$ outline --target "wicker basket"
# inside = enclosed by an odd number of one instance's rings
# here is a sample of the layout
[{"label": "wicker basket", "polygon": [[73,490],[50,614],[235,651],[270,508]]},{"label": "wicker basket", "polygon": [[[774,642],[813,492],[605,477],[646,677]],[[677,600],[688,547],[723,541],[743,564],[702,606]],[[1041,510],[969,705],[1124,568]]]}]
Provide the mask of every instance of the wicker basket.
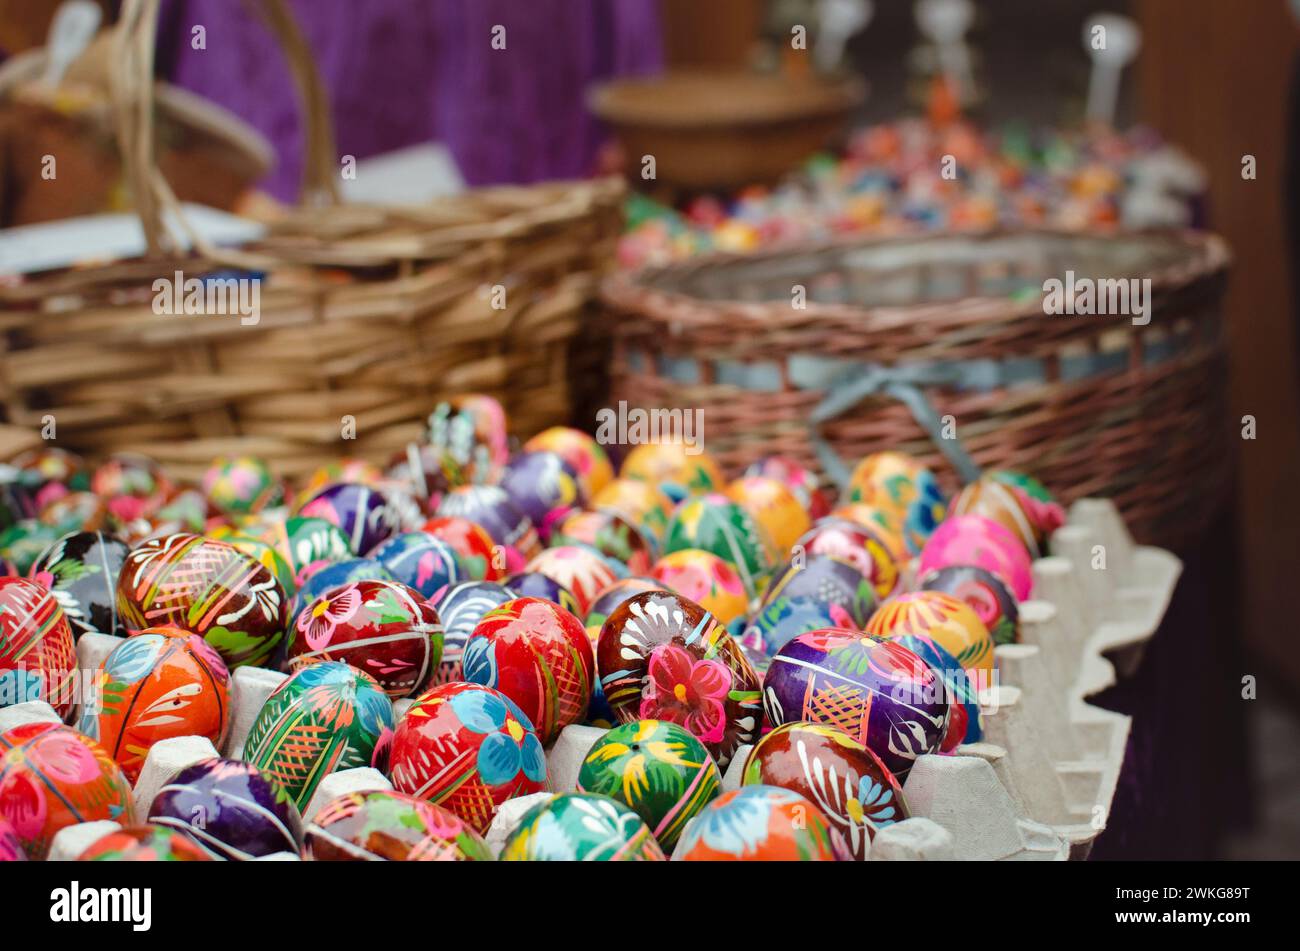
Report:
[{"label": "wicker basket", "polygon": [[[732,473],[762,453],[790,453],[842,485],[854,461],[880,448],[904,449],[933,466],[950,489],[983,467],[1020,469],[1037,475],[1066,502],[1088,496],[1111,496],[1140,540],[1176,546],[1193,538],[1216,509],[1226,483],[1231,422],[1226,411],[1220,305],[1229,259],[1225,243],[1211,235],[1168,232],[1096,235],[999,232],[867,240],[742,257],[715,256],[644,273],[612,277],[602,291],[614,319],[613,397],[632,406],[703,409],[705,446]],[[1047,278],[1065,279],[1067,270],[1082,278],[1151,278],[1150,321],[1141,327],[1126,317],[1045,315],[1043,285]],[[795,306],[797,287],[805,288],[806,307]]]},{"label": "wicker basket", "polygon": [[[569,362],[620,229],[621,185],[615,180],[475,191],[425,207],[389,208],[335,204],[338,170],[324,93],[307,49],[281,0],[264,0],[258,7],[284,45],[302,97],[308,145],[305,190],[313,202],[274,224],[264,240],[239,252],[217,249],[189,231],[194,251],[178,251],[162,216],[183,215],[153,160],[149,94],[157,0],[126,0],[119,27],[121,75],[115,77],[119,143],[151,253],[142,260],[48,273],[0,291],[0,386],[11,423],[36,428],[47,413],[56,418],[59,444],[94,456],[113,451],[146,452],[183,477],[196,474],[216,455],[245,451],[263,457],[284,475],[298,475],[344,453],[383,461],[424,431],[424,420],[439,401],[473,390],[500,398],[517,430],[525,434],[572,417]],[[261,316],[255,326],[227,317],[164,317],[154,313],[152,282],[180,270],[187,278],[231,267],[261,276]],[[495,309],[490,287],[505,287],[505,309]],[[355,440],[344,440],[343,416],[355,418]]]}]

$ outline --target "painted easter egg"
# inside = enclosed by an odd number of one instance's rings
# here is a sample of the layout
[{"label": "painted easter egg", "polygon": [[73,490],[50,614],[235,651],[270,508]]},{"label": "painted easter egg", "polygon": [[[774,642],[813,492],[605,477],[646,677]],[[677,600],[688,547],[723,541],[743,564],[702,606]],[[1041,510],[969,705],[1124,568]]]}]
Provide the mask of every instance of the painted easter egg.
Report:
[{"label": "painted easter egg", "polygon": [[862,460],[853,471],[848,488],[848,501],[879,507],[893,515],[911,554],[917,554],[945,514],[945,499],[932,472],[916,460],[904,453],[890,451],[871,454]]},{"label": "painted easter egg", "polygon": [[579,614],[581,610],[576,597],[569,590],[546,575],[536,572],[522,572],[508,576],[504,583],[517,597],[538,598],[552,602],[570,613]]},{"label": "painted easter egg", "polygon": [[206,470],[201,480],[201,487],[208,500],[222,512],[240,515],[258,512],[267,507],[280,504],[285,500],[283,487],[263,460],[251,456],[219,457]]},{"label": "painted easter egg", "polygon": [[950,752],[963,743],[975,743],[983,739],[982,716],[979,701],[979,689],[989,686],[989,680],[978,671],[967,672],[949,651],[927,634],[900,634],[890,639],[912,651],[938,673],[947,688],[950,708],[949,725],[940,744],[940,752]]},{"label": "painted easter egg", "polygon": [[592,548],[582,545],[563,545],[558,547],[546,549],[529,561],[525,570],[546,575],[570,591],[578,601],[578,615],[585,615],[595,595],[627,572],[617,571],[613,564]]},{"label": "painted easter egg", "polygon": [[803,720],[824,723],[841,729],[878,756],[884,764],[901,782],[917,756],[937,751],[948,725],[949,703],[940,675],[911,651],[889,640],[864,633],[833,629],[800,634],[777,651],[763,681],[763,703],[768,722],[774,726]]},{"label": "painted easter egg", "polygon": [[129,552],[118,575],[116,594],[121,623],[130,631],[159,626],[176,626],[201,635],[233,671],[238,666],[262,664],[272,654],[288,627],[288,596],[273,574],[261,563],[226,543],[183,532],[144,541]]},{"label": "painted easter egg", "polygon": [[302,820],[297,806],[286,791],[259,769],[243,761],[213,758],[201,761],[185,768],[174,776],[159,790],[149,810],[148,823],[186,833],[213,858],[241,861],[281,852],[298,853],[303,841]]},{"label": "painted easter egg", "polygon": [[19,481],[34,491],[34,503],[39,507],[65,492],[84,491],[90,489],[90,471],[84,458],[76,454],[54,446],[44,445],[17,455],[10,464],[23,474]]},{"label": "painted easter egg", "polygon": [[635,811],[609,797],[585,792],[562,793],[528,810],[503,844],[501,861],[663,861],[666,857],[647,825]]},{"label": "painted easter egg", "polygon": [[396,580],[417,591],[427,600],[436,601],[449,586],[467,579],[454,550],[448,543],[426,532],[418,531],[398,535],[381,544],[370,556],[381,563]]},{"label": "painted easter egg", "polygon": [[591,498],[590,504],[593,509],[615,511],[643,529],[656,539],[661,539],[672,513],[673,501],[654,483],[638,479],[618,478],[609,483]]},{"label": "painted easter egg", "polygon": [[441,622],[436,609],[415,590],[398,582],[378,580],[364,580],[329,589],[299,613],[287,645],[286,656],[289,669],[296,671],[323,661],[341,661],[371,676],[391,699],[408,697],[424,688],[440,661],[443,641]]},{"label": "painted easter egg", "polygon": [[14,565],[17,571],[23,574],[28,573],[41,554],[59,539],[63,533],[57,527],[30,519],[22,519],[0,532],[0,556]]},{"label": "painted easter egg", "polygon": [[0,862],[17,861],[26,861],[26,855],[21,842],[15,830],[8,820],[0,817]]},{"label": "painted easter egg", "polygon": [[101,532],[88,531],[69,534],[59,539],[38,558],[31,568],[31,578],[49,589],[54,595],[70,625],[74,640],[86,633],[100,633],[120,636],[125,633],[118,616],[115,592],[119,572],[129,551],[128,546],[118,538]]},{"label": "painted easter egg", "polygon": [[584,497],[590,499],[614,479],[614,471],[607,454],[600,444],[591,436],[579,430],[561,426],[554,426],[539,432],[524,443],[524,452],[547,451],[560,455],[576,474]]},{"label": "painted easter egg", "polygon": [[671,851],[687,822],[721,793],[721,775],[714,760],[700,741],[682,726],[662,720],[643,719],[616,726],[596,741],[585,756],[577,781],[577,791],[601,794],[617,800],[638,814],[667,853]]},{"label": "painted easter egg", "polygon": [[398,532],[399,527],[397,514],[384,495],[376,487],[354,483],[334,483],[320,490],[301,506],[297,514],[303,517],[320,517],[336,526],[347,539],[351,550],[360,554],[369,553],[380,543]]},{"label": "painted easter egg", "polygon": [[211,861],[211,857],[186,835],[156,826],[142,826],[122,829],[103,836],[90,845],[78,856],[77,861],[135,861],[158,862]]},{"label": "painted easter egg", "polygon": [[708,551],[724,559],[736,569],[749,597],[757,597],[765,585],[775,562],[775,546],[764,530],[750,514],[739,505],[717,496],[689,499],[678,508],[670,523],[665,537],[664,550],[666,554],[690,549]]},{"label": "painted easter egg", "polygon": [[652,568],[651,576],[663,586],[697,603],[728,627],[741,621],[746,613],[749,601],[743,581],[734,567],[727,561],[711,552],[692,549],[686,549],[666,555],[658,560]]},{"label": "painted easter egg", "polygon": [[76,698],[77,659],[71,627],[54,594],[42,584],[25,578],[0,577],[0,707],[36,700],[48,702],[62,718],[68,718]]},{"label": "painted easter egg", "polygon": [[68,726],[46,722],[33,722],[17,726],[0,734],[0,816],[12,826],[29,858],[44,859],[55,834],[68,825],[99,820],[128,823],[132,821],[132,789],[121,769],[101,745]]},{"label": "painted easter egg", "polygon": [[393,732],[392,702],[370,675],[341,662],[326,661],[303,667],[279,685],[267,698],[253,723],[243,749],[243,759],[281,785],[301,811],[306,806],[325,774],[366,765],[382,769]]},{"label": "painted easter egg", "polygon": [[537,451],[520,453],[508,463],[502,474],[500,485],[515,505],[533,524],[543,542],[549,541],[552,532],[561,521],[584,504],[585,498],[574,470],[557,453]]},{"label": "painted easter egg", "polygon": [[840,729],[821,723],[798,722],[781,725],[762,738],[751,750],[743,768],[742,782],[745,786],[766,785],[792,790],[812,802],[840,835],[858,860],[864,860],[876,831],[910,816],[898,781],[874,753]]},{"label": "painted easter egg", "polygon": [[643,480],[657,486],[675,503],[693,495],[722,490],[725,484],[720,467],[712,457],[701,451],[690,452],[689,447],[680,442],[638,444],[629,452],[622,465],[620,475],[624,478]]},{"label": "painted easter egg", "polygon": [[277,580],[287,595],[292,598],[298,587],[294,572],[276,548],[261,539],[230,532],[215,531],[208,533],[208,537],[223,541],[262,564]]},{"label": "painted easter egg", "polygon": [[531,557],[541,550],[541,544],[534,526],[531,521],[501,487],[488,485],[469,485],[454,488],[440,502],[437,513],[439,517],[460,516],[481,526],[497,545],[516,548],[526,557]]},{"label": "painted easter egg", "polygon": [[672,861],[844,861],[854,858],[843,839],[817,807],[805,797],[791,790],[769,785],[746,785],[721,795],[688,824],[673,854]]},{"label": "painted easter egg", "polygon": [[874,610],[877,602],[874,587],[869,579],[851,563],[829,555],[821,555],[802,559],[793,559],[775,573],[764,597],[764,605],[772,603],[778,598],[806,598],[837,607],[847,615],[855,626],[862,625]]},{"label": "painted easter egg", "polygon": [[883,600],[896,591],[901,579],[901,571],[888,541],[870,528],[848,520],[829,517],[820,521],[795,542],[807,556],[828,556],[850,563],[870,581],[878,599]]},{"label": "painted easter egg", "polygon": [[952,565],[932,572],[920,580],[919,589],[925,591],[937,591],[954,596],[972,608],[988,630],[996,645],[1019,642],[1020,637],[1018,604],[1006,584],[990,571],[973,565]]},{"label": "painted easter egg", "polygon": [[427,521],[420,529],[448,543],[456,553],[467,577],[472,580],[499,581],[507,575],[505,560],[496,556],[496,544],[485,529],[468,519],[460,517],[438,517]]},{"label": "painted easter egg", "polygon": [[498,606],[518,597],[517,593],[501,584],[487,581],[470,581],[451,586],[435,604],[444,627],[443,655],[434,679],[437,684],[463,680],[462,660],[465,644],[482,617]]},{"label": "painted easter egg", "polygon": [[91,702],[84,703],[78,730],[100,743],[118,761],[130,782],[135,783],[151,746],[162,740],[180,736],[202,736],[221,748],[230,725],[229,674],[223,661],[201,636],[175,627],[158,627],[135,633],[111,651],[96,671]]},{"label": "painted easter egg", "polygon": [[290,614],[292,620],[290,630],[296,629],[297,622],[305,608],[333,589],[346,586],[361,581],[396,581],[391,573],[377,560],[369,558],[354,558],[325,566],[310,576],[301,586],[292,600]]},{"label": "painted easter egg", "polygon": [[336,484],[345,483],[373,486],[383,479],[383,472],[372,463],[364,459],[344,457],[331,462],[314,470],[304,483],[297,497],[297,503],[299,507],[326,487]]},{"label": "painted easter egg", "polygon": [[772,600],[764,603],[749,621],[739,639],[742,646],[769,657],[796,636],[809,631],[838,627],[852,629],[856,627],[851,617],[838,604],[821,602],[806,596],[794,597],[778,596]]},{"label": "painted easter egg", "polygon": [[508,799],[543,791],[546,784],[546,761],[542,746],[528,718],[507,696],[491,688],[471,683],[449,683],[430,688],[411,706],[398,725],[392,746],[390,775],[397,790],[440,805],[465,820],[477,833],[485,833],[500,805]]},{"label": "painted easter egg", "polygon": [[584,721],[595,675],[595,663],[589,638],[579,618],[546,599],[523,597],[505,603],[484,615],[466,644],[462,661],[465,681],[492,687],[511,699],[527,716],[543,745],[550,743],[565,726]]},{"label": "painted easter egg", "polygon": [[902,594],[883,604],[867,623],[865,631],[883,637],[893,637],[908,633],[924,634],[932,638],[953,655],[963,669],[970,671],[980,670],[991,672],[993,668],[994,643],[988,630],[973,609],[956,597],[936,591],[923,591]]},{"label": "painted easter egg", "polygon": [[945,520],[933,534],[921,553],[917,569],[919,578],[951,565],[974,565],[989,571],[1007,584],[1018,602],[1027,600],[1033,591],[1032,566],[1029,554],[1019,539],[1001,523],[980,515],[959,515]]},{"label": "painted easter egg", "polygon": [[51,526],[59,532],[98,531],[106,527],[108,520],[108,509],[104,500],[88,491],[66,493],[52,500],[41,508],[37,520]]},{"label": "painted easter egg", "polygon": [[597,666],[605,696],[620,722],[648,719],[668,720],[686,728],[700,740],[724,769],[737,747],[750,743],[761,725],[760,680],[738,646],[718,620],[696,602],[676,594],[660,591],[635,595],[612,613],[599,634]]},{"label": "painted easter egg", "polygon": [[122,453],[113,455],[98,466],[91,475],[90,488],[97,495],[106,500],[111,516],[124,522],[146,517],[156,510],[172,492],[173,485],[156,462],[143,456]]},{"label": "painted easter egg", "polygon": [[[964,487],[953,500],[949,515],[980,515],[999,522],[1016,536],[1034,559],[1046,554],[1050,533],[1064,524],[1065,514],[1062,508],[1051,501],[1044,488],[1034,480],[1011,473],[985,475]],[[1028,485],[1047,500],[1036,498],[1020,487],[1021,484]]]},{"label": "painted easter egg", "polygon": [[273,522],[256,533],[256,537],[274,547],[286,562],[293,574],[295,590],[303,585],[309,577],[326,566],[355,557],[347,539],[337,527],[324,519],[295,516],[282,522]]},{"label": "painted easter egg", "polygon": [[584,621],[588,628],[594,627],[598,628],[613,611],[633,595],[654,590],[662,590],[662,585],[654,579],[640,576],[631,576],[613,582],[605,588],[593,599]]},{"label": "painted easter egg", "polygon": [[726,489],[726,495],[745,510],[757,523],[771,541],[775,551],[785,553],[812,524],[805,508],[785,483],[771,476],[753,475],[734,480]]},{"label": "painted easter egg", "polygon": [[322,806],[306,828],[304,858],[319,861],[493,861],[495,856],[482,837],[462,819],[445,808],[410,795],[390,790],[345,793]]},{"label": "painted easter egg", "polygon": [[406,451],[398,454],[392,459],[386,472],[385,485],[400,484],[414,492],[414,498],[423,499],[427,508],[435,508],[447,491],[456,486],[465,484],[469,481],[465,469],[450,451],[441,447],[430,445],[417,446],[410,444]]},{"label": "painted easter egg", "polygon": [[[486,466],[476,463],[479,468],[488,470],[475,473],[485,479],[506,462],[508,451],[508,426],[507,415],[500,401],[489,395],[476,393],[459,395],[449,402],[456,415],[469,423],[471,441],[476,450],[475,455],[485,455]],[[477,452],[478,447],[482,447],[482,453]]]},{"label": "painted easter egg", "polygon": [[551,540],[553,545],[584,544],[625,565],[634,575],[648,572],[656,557],[656,543],[629,518],[611,509],[574,512],[563,521]]},{"label": "painted easter egg", "polygon": [[893,512],[875,506],[862,503],[848,503],[833,510],[829,517],[853,523],[869,530],[886,545],[887,549],[893,554],[895,561],[901,564],[912,557]]},{"label": "painted easter egg", "polygon": [[820,519],[830,512],[830,501],[815,472],[789,457],[773,455],[759,459],[745,470],[744,476],[763,476],[777,479],[787,486],[793,493],[812,520]]}]

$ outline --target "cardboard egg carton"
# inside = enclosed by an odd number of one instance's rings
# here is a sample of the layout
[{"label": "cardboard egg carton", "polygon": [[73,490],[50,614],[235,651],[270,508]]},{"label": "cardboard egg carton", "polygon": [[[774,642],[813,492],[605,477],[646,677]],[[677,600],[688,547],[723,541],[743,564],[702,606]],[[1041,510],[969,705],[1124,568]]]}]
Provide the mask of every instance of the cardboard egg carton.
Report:
[{"label": "cardboard egg carton", "polygon": [[[904,790],[912,817],[878,832],[871,849],[870,860],[1056,860],[1085,858],[1105,826],[1122,766],[1131,718],[1087,704],[1086,699],[1136,671],[1145,645],[1160,625],[1181,570],[1181,562],[1167,551],[1134,544],[1112,502],[1085,498],[1072,505],[1067,523],[1052,536],[1053,555],[1033,563],[1035,599],[1020,604],[1021,642],[996,648],[997,681],[981,695],[985,732],[983,742],[959,747],[954,754],[920,756],[906,779]],[[143,821],[158,790],[180,769],[213,755],[240,758],[248,731],[267,697],[287,676],[274,670],[242,667],[231,676],[231,730],[220,752],[202,737],[180,737],[158,743],[150,751],[133,792],[137,821]],[[563,730],[547,754],[549,791],[503,804],[485,838],[497,852],[526,810],[555,793],[574,790],[584,757],[604,729],[574,725]],[[348,791],[392,788],[375,769],[344,770],[325,778],[305,813],[306,822],[331,797]],[[50,855],[72,858],[113,824],[87,823],[62,831]],[[121,639],[92,633],[78,641],[79,667],[94,671]],[[59,720],[43,702],[0,708],[0,730],[35,719]],[[723,789],[737,788],[749,747],[738,749],[723,778]],[[399,719],[411,703],[408,699],[394,704]],[[270,859],[294,860],[285,853]]]}]

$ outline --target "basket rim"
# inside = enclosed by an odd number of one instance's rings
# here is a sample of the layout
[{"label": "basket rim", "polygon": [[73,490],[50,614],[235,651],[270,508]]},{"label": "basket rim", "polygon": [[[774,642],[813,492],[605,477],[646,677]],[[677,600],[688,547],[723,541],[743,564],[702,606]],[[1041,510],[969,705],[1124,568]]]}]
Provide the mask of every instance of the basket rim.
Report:
[{"label": "basket rim", "polygon": [[880,305],[830,304],[811,302],[797,312],[781,301],[759,302],[730,298],[701,298],[683,291],[650,287],[646,281],[669,273],[689,274],[715,266],[743,263],[760,266],[763,262],[878,245],[960,240],[979,242],[1036,235],[1073,239],[1161,238],[1183,244],[1189,253],[1186,260],[1166,265],[1143,276],[1151,278],[1153,294],[1178,292],[1226,271],[1233,258],[1228,242],[1217,233],[1186,228],[1118,229],[1107,231],[1072,231],[1067,229],[996,227],[971,231],[908,232],[904,234],[839,236],[821,241],[783,243],[755,252],[712,251],[691,259],[611,274],[602,281],[599,300],[616,311],[615,320],[630,314],[646,319],[703,327],[732,320],[772,327],[789,328],[792,324],[881,322],[887,324],[948,316],[962,325],[978,319],[1010,322],[1043,315],[1041,299],[1018,302],[1006,296],[973,295],[949,300]]}]

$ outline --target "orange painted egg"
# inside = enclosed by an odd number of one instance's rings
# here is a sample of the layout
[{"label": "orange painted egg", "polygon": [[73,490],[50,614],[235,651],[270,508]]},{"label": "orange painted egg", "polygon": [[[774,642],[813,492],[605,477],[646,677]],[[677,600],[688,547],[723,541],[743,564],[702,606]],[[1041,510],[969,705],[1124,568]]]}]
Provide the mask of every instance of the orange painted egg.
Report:
[{"label": "orange painted egg", "polygon": [[720,467],[712,457],[702,451],[692,452],[683,443],[644,443],[636,446],[624,460],[620,474],[624,478],[639,479],[658,486],[676,503],[689,496],[721,490],[725,484]]},{"label": "orange painted egg", "polygon": [[184,834],[153,825],[122,829],[104,836],[85,849],[78,857],[77,861],[213,861],[211,857]]},{"label": "orange painted egg", "polygon": [[728,627],[745,617],[749,602],[742,579],[732,565],[711,552],[695,549],[686,549],[664,556],[652,567],[651,576],[664,586],[701,606]]},{"label": "orange painted egg", "polygon": [[661,539],[667,526],[673,507],[673,502],[656,484],[639,479],[617,478],[591,497],[589,505],[594,509],[610,509],[626,517],[649,533],[654,539]]},{"label": "orange painted egg", "polygon": [[755,475],[734,480],[726,489],[727,496],[740,505],[761,525],[780,552],[787,553],[800,536],[810,528],[812,524],[807,512],[791,490],[783,482],[771,477]]},{"label": "orange painted egg", "polygon": [[994,643],[988,629],[973,609],[960,599],[937,591],[921,591],[900,595],[883,604],[868,621],[865,629],[869,633],[892,639],[907,635],[923,635],[932,639],[951,654],[965,670],[993,672]]},{"label": "orange painted egg", "polygon": [[547,451],[555,453],[565,460],[574,471],[582,487],[584,496],[589,499],[614,479],[614,471],[606,452],[593,437],[579,430],[561,426],[556,426],[540,431],[523,445],[523,451]]},{"label": "orange painted egg", "polygon": [[687,826],[672,856],[672,861],[845,861],[854,858],[844,840],[818,808],[803,796],[788,789],[767,785],[747,785],[724,794],[709,805]]}]

